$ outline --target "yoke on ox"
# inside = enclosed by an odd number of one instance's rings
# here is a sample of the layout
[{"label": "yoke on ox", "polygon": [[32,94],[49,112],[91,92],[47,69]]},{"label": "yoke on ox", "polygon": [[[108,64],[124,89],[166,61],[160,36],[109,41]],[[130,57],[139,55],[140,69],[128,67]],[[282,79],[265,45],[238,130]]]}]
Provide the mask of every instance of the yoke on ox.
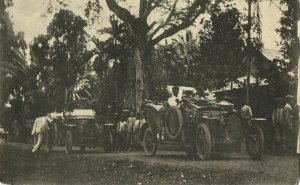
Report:
[{"label": "yoke on ox", "polygon": [[179,109],[177,106],[165,108],[157,109],[157,104],[149,103],[145,104],[147,116],[147,126],[145,126],[143,134],[143,144],[145,153],[151,156],[155,155],[159,144],[167,143],[174,144],[181,144],[188,156],[197,156],[202,160],[209,159],[212,153],[224,152],[229,149],[229,151],[241,151],[241,144],[245,142],[247,151],[252,159],[260,159],[264,150],[264,136],[262,130],[258,125],[258,123],[266,119],[256,119],[248,125],[246,121],[240,114],[233,110],[233,104],[211,103],[210,102],[198,104],[188,99],[184,99],[182,104]]}]

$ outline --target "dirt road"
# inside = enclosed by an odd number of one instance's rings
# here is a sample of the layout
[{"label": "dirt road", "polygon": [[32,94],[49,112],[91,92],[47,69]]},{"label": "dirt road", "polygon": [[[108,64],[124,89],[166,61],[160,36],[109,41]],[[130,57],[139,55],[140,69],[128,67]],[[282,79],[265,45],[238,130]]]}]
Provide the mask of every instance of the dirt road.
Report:
[{"label": "dirt road", "polygon": [[0,145],[0,178],[2,182],[13,184],[140,184],[221,184],[252,185],[257,184],[266,185],[273,184],[278,185],[291,184],[295,184],[297,178],[298,162],[296,157],[264,156],[263,160],[257,161],[250,160],[248,156],[243,154],[229,154],[218,156],[213,160],[207,161],[200,161],[196,159],[188,159],[182,152],[158,151],[157,156],[153,157],[146,157],[142,151],[124,152],[108,154],[103,152],[102,148],[97,148],[93,150],[88,150],[83,154],[76,150],[71,155],[66,155],[62,148],[55,147],[53,153],[38,159],[34,159],[30,151],[31,146],[29,145],[11,143],[4,145]]}]

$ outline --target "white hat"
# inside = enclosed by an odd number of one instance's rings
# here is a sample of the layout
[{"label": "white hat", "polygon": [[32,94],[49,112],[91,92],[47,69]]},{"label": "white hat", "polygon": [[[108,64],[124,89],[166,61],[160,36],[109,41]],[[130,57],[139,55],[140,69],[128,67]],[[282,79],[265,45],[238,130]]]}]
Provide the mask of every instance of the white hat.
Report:
[{"label": "white hat", "polygon": [[291,95],[286,95],[286,98],[290,98],[293,99],[295,97]]}]

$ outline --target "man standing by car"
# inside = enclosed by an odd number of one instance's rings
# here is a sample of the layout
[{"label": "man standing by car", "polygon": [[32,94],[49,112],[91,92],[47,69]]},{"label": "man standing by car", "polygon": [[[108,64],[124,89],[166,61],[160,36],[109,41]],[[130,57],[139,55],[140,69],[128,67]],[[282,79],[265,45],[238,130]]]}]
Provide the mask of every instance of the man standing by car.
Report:
[{"label": "man standing by car", "polygon": [[136,120],[135,114],[133,109],[130,113],[130,117],[127,119],[128,125],[128,148],[129,146],[132,151],[134,147],[134,139],[133,130],[134,124]]},{"label": "man standing by car", "polygon": [[117,130],[118,132],[119,147],[121,151],[127,150],[128,146],[127,136],[128,128],[127,115],[128,117],[128,110],[123,110],[121,114],[121,118],[118,124]]},{"label": "man standing by car", "polygon": [[283,110],[284,124],[285,124],[283,130],[284,128],[284,134],[286,139],[284,145],[284,149],[287,150],[283,152],[291,153],[292,146],[293,140],[292,142],[293,136],[292,138],[293,133],[292,128],[293,130],[293,111],[292,107],[293,101],[293,96],[289,95],[287,95],[286,98],[286,103]]},{"label": "man standing by car", "polygon": [[285,141],[284,128],[283,112],[283,108],[284,104],[283,100],[279,100],[277,104],[272,113],[272,122],[274,130],[274,136],[275,134],[274,141],[275,139],[274,148],[275,146],[274,150],[276,153],[277,154],[282,154],[285,149],[284,148]]},{"label": "man standing by car", "polygon": [[50,117],[51,116],[46,115],[41,117],[36,118],[36,119],[33,126],[32,133],[31,133],[34,137],[34,145],[32,151],[35,154],[39,151],[41,146],[45,140],[46,138],[48,129],[49,129],[48,125],[49,121],[51,123],[52,121]]},{"label": "man standing by car", "polygon": [[168,97],[168,102],[169,106],[178,106],[180,101],[179,100],[178,96],[179,92],[179,88],[178,86],[174,86],[173,88],[172,86],[172,95],[169,99]]}]

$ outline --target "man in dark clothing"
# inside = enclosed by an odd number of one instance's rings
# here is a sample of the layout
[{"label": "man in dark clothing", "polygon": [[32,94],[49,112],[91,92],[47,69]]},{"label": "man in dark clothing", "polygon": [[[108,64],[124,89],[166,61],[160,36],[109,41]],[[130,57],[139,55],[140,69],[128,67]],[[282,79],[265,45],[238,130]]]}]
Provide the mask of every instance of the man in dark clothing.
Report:
[{"label": "man in dark clothing", "polygon": [[286,98],[286,103],[283,109],[284,130],[285,140],[286,138],[284,145],[285,153],[289,153],[290,154],[292,153],[293,135],[293,107],[293,96],[289,95],[287,95]]}]

